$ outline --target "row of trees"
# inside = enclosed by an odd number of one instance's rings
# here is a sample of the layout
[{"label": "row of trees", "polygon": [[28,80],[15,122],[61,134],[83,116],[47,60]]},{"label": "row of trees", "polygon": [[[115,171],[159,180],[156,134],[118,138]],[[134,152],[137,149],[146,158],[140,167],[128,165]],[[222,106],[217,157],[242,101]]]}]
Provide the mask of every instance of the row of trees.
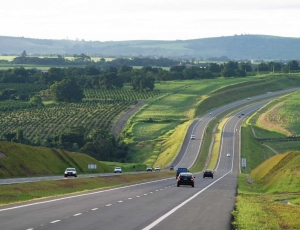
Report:
[{"label": "row of trees", "polygon": [[77,127],[71,127],[61,131],[54,136],[46,139],[41,140],[39,136],[37,135],[32,142],[25,138],[24,135],[23,130],[20,129],[16,131],[3,134],[1,138],[2,140],[31,145],[36,146],[40,146],[40,145],[53,148],[65,149],[65,150],[85,153],[99,160],[108,161],[130,161],[130,157],[128,153],[129,148],[126,144],[118,142],[112,134],[110,134],[105,130],[93,130],[90,134],[86,134],[85,128],[81,126]]}]

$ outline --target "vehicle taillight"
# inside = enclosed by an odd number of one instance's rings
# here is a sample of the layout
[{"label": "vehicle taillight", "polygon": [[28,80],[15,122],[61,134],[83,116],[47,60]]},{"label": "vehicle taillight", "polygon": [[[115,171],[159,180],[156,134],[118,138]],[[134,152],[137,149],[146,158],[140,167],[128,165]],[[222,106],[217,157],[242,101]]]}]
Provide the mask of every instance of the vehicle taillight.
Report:
[{"label": "vehicle taillight", "polygon": [[195,178],[191,178],[192,182],[194,179]]}]

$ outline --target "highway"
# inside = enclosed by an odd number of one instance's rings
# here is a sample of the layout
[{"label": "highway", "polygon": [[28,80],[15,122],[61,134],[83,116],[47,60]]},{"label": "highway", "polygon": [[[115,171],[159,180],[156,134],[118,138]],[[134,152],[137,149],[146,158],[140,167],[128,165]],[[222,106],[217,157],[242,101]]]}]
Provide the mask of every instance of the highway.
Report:
[{"label": "highway", "polygon": [[[177,187],[175,177],[98,191],[60,197],[4,206],[0,206],[0,230],[25,230],[44,229],[67,230],[112,229],[116,230],[155,229],[159,230],[206,229],[231,229],[231,212],[234,208],[237,182],[237,176],[239,172],[240,150],[239,130],[243,119],[268,101],[264,100],[239,109],[227,122],[222,133],[222,146],[219,159],[214,178],[202,178],[202,174],[196,174],[195,187],[185,186]],[[176,167],[192,166],[199,151],[205,127],[213,117],[226,110],[250,102],[247,100],[242,100],[212,111],[194,122],[188,131],[180,152],[178,156],[173,163]],[[196,140],[189,140],[192,133],[196,135]],[[246,114],[239,119],[238,115],[242,113]],[[251,98],[252,101],[259,98]],[[228,152],[231,156],[227,157]]]}]

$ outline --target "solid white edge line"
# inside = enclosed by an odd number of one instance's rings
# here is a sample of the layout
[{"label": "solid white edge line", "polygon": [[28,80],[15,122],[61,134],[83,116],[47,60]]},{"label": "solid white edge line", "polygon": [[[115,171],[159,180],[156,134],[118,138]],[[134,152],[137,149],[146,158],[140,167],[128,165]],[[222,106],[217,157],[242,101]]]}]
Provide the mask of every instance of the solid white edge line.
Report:
[{"label": "solid white edge line", "polygon": [[0,209],[0,212],[5,211],[22,208],[25,207],[31,206],[48,203],[64,200],[74,198],[91,195],[107,192],[108,192],[125,188],[133,187],[141,185],[149,184],[167,180],[174,179],[174,177],[171,177],[169,178],[158,180],[147,182],[136,184],[125,186],[114,188],[106,190],[103,190],[95,192],[88,193],[76,195],[60,198],[44,201],[34,203],[23,205],[16,206],[8,208]]},{"label": "solid white edge line", "polygon": [[171,210],[156,220],[149,225],[142,229],[143,230],[149,230],[156,226],[158,224],[172,214],[187,203],[195,198],[204,191],[217,182],[231,172],[228,172],[221,177],[213,182],[209,185],[204,188],[191,197],[186,200]]}]

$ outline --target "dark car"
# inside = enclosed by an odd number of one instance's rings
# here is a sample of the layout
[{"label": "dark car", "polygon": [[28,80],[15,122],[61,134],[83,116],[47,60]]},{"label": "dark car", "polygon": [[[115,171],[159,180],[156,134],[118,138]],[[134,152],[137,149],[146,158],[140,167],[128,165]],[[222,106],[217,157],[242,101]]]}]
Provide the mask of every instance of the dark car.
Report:
[{"label": "dark car", "polygon": [[203,178],[208,177],[214,178],[213,177],[213,173],[215,173],[211,170],[208,169],[204,171],[203,174]]},{"label": "dark car", "polygon": [[189,185],[193,187],[194,187],[194,178],[195,178],[192,173],[190,173],[182,172],[182,174],[181,172],[177,178],[177,187],[179,187],[181,185]]},{"label": "dark car", "polygon": [[176,180],[178,176],[178,175],[183,172],[189,172],[188,168],[178,168],[176,172]]},{"label": "dark car", "polygon": [[174,166],[170,166],[170,171],[173,171],[174,170]]}]

